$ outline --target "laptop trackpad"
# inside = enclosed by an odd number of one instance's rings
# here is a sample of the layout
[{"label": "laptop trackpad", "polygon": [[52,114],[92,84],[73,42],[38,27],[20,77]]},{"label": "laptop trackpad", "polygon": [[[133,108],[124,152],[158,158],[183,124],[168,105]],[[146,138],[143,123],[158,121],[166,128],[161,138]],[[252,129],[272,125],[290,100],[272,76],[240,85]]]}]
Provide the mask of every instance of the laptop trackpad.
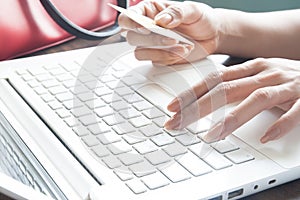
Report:
[{"label": "laptop trackpad", "polygon": [[273,110],[265,111],[253,119],[237,130],[234,134],[259,151],[276,162],[280,165],[285,168],[290,168],[300,166],[300,141],[299,136],[300,130],[300,126],[297,127],[285,136],[278,140],[269,142],[265,144],[261,144],[259,140],[263,136],[267,129],[282,113],[279,109],[271,109]]}]

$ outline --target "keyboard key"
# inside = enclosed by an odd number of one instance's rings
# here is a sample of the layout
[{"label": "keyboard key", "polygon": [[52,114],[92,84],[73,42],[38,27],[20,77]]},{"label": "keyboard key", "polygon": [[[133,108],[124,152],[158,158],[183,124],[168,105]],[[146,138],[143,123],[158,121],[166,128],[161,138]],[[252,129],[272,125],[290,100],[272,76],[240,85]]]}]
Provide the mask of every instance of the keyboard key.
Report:
[{"label": "keyboard key", "polygon": [[132,93],[134,94],[124,95],[123,98],[129,103],[133,103],[141,101],[145,101],[144,100],[141,96],[136,93]]},{"label": "keyboard key", "polygon": [[111,107],[115,110],[118,111],[126,109],[127,109],[131,106],[125,101],[115,101],[111,103]]},{"label": "keyboard key", "polygon": [[173,162],[168,166],[162,169],[161,172],[173,182],[175,183],[178,182],[188,179],[191,177],[187,170],[185,169],[180,165],[176,162]]},{"label": "keyboard key", "polygon": [[197,156],[190,152],[187,153],[175,159],[185,168],[194,176],[199,176],[205,174],[206,174],[212,171],[210,167],[203,161],[197,157]]},{"label": "keyboard key", "polygon": [[99,144],[99,142],[95,136],[91,135],[86,135],[88,136],[85,136],[81,138],[85,144],[89,147],[95,146]]},{"label": "keyboard key", "polygon": [[157,125],[153,124],[150,124],[146,126],[140,128],[140,130],[145,136],[149,137],[163,133],[161,127],[160,129]]},{"label": "keyboard key", "polygon": [[101,98],[106,104],[110,104],[118,101],[121,101],[122,99],[119,95],[115,93],[110,93],[112,94],[108,94],[101,96]]},{"label": "keyboard key", "polygon": [[153,105],[147,101],[139,101],[141,102],[137,102],[132,104],[138,111],[142,111],[144,110],[153,108]]},{"label": "keyboard key", "polygon": [[139,128],[145,126],[152,123],[151,122],[151,121],[145,117],[143,116],[138,116],[140,117],[133,118],[129,120],[132,125],[137,128]]},{"label": "keyboard key", "polygon": [[143,177],[141,180],[149,189],[153,190],[159,188],[160,188],[169,184],[169,180],[160,172],[159,171],[154,173]]},{"label": "keyboard key", "polygon": [[171,159],[164,151],[160,150],[158,151],[156,151],[146,154],[145,157],[151,164],[156,165],[164,163],[171,161]]},{"label": "keyboard key", "polygon": [[243,163],[249,161],[254,160],[254,156],[250,154],[250,153],[245,150],[241,149],[225,154],[225,156],[233,162],[237,164]]},{"label": "keyboard key", "polygon": [[147,138],[138,131],[134,131],[136,132],[132,132],[122,136],[125,141],[129,144],[131,145],[141,142],[145,141]]},{"label": "keyboard key", "polygon": [[152,119],[164,116],[165,114],[157,108],[153,107],[152,108],[144,110],[142,112],[147,118]]},{"label": "keyboard key", "polygon": [[166,133],[161,133],[163,134],[156,135],[151,138],[151,139],[156,145],[161,147],[162,146],[170,144],[174,142],[174,138],[170,136]]},{"label": "keyboard key", "polygon": [[186,146],[187,146],[201,142],[200,141],[200,139],[195,135],[189,133],[185,133],[187,134],[180,135],[176,137],[176,140],[180,142],[182,144]]},{"label": "keyboard key", "polygon": [[64,118],[72,116],[71,115],[71,114],[67,109],[63,108],[56,110],[56,112],[60,118]]},{"label": "keyboard key", "polygon": [[121,135],[129,133],[135,132],[136,129],[128,122],[126,121],[123,122],[125,123],[116,124],[118,125],[113,126],[113,130],[118,134]]},{"label": "keyboard key", "polygon": [[78,73],[72,72],[73,75],[77,77],[77,79],[83,83],[93,81],[97,81],[97,78],[96,78],[90,74],[83,74],[85,75],[80,74],[78,77],[77,74]]},{"label": "keyboard key", "polygon": [[226,140],[221,140],[215,143],[213,146],[217,151],[221,153],[225,153],[239,149],[239,147],[237,146],[225,139]]},{"label": "keyboard key", "polygon": [[63,85],[67,88],[71,88],[74,87],[74,86],[76,83],[74,79],[72,79],[68,80],[62,81]]},{"label": "keyboard key", "polygon": [[103,158],[102,157],[102,161],[111,169],[114,169],[122,166],[122,164],[116,157],[112,156],[108,156]]},{"label": "keyboard key", "polygon": [[65,101],[63,102],[62,103],[65,108],[69,110],[83,106],[85,105],[79,100],[75,98],[74,99]]},{"label": "keyboard key", "polygon": [[107,132],[99,135],[97,137],[101,142],[101,143],[105,145],[108,144],[109,144],[120,141],[121,139],[117,134],[112,131],[109,131],[111,132]]},{"label": "keyboard key", "polygon": [[174,137],[177,136],[185,134],[188,134],[188,131],[183,129],[184,130],[168,130],[164,129],[164,131],[168,133],[170,135]]},{"label": "keyboard key", "polygon": [[84,125],[87,126],[92,124],[96,124],[100,122],[101,122],[101,118],[100,118],[95,114],[89,114],[87,115],[86,115],[79,117],[79,121]]},{"label": "keyboard key", "polygon": [[48,74],[43,74],[35,75],[35,77],[39,82],[43,82],[44,81],[53,79],[53,78],[50,74],[46,73]]},{"label": "keyboard key", "polygon": [[215,151],[210,145],[202,142],[200,143],[198,143],[190,146],[189,149],[196,155],[201,158],[203,158],[210,154],[211,152]]},{"label": "keyboard key", "polygon": [[22,74],[22,79],[26,82],[30,80],[33,80],[35,78],[30,74],[24,74],[23,76]]},{"label": "keyboard key", "polygon": [[103,102],[103,100],[99,98],[97,98],[92,100],[86,101],[85,100],[85,104],[92,110],[96,108],[105,106],[106,104],[107,103]]},{"label": "keyboard key", "polygon": [[56,95],[55,97],[56,97],[58,101],[63,102],[68,100],[72,100],[76,97],[70,92],[64,92],[66,93],[61,93]]},{"label": "keyboard key", "polygon": [[141,116],[140,112],[139,112],[134,108],[130,107],[130,108],[123,110],[122,109],[119,113],[126,119],[129,119],[134,118],[140,116]]},{"label": "keyboard key", "polygon": [[75,83],[77,84],[73,86],[69,88],[68,88],[73,94],[77,95],[86,93],[90,93],[90,96],[94,95],[92,91],[93,90],[91,90],[81,83]]},{"label": "keyboard key", "polygon": [[132,179],[134,180],[130,180],[126,182],[126,184],[130,189],[131,190],[136,194],[140,194],[147,191],[146,187],[141,181],[137,179]]},{"label": "keyboard key", "polygon": [[51,101],[55,100],[54,96],[51,95],[47,93],[46,94],[42,94],[40,97],[44,100],[43,101],[47,103]]},{"label": "keyboard key", "polygon": [[53,95],[60,94],[58,93],[63,93],[67,92],[67,90],[64,86],[58,85],[60,86],[55,86],[48,89],[49,92]]},{"label": "keyboard key", "polygon": [[[46,94],[48,93],[46,89],[44,87],[40,86],[36,87],[35,86],[34,90],[37,94],[41,96],[41,95]],[[52,100],[53,99],[55,98],[51,95],[49,94],[47,95],[51,96]]]},{"label": "keyboard key", "polygon": [[103,121],[105,121],[108,125],[112,126],[117,124],[124,123],[125,121],[123,117],[117,113],[113,113],[115,114],[103,117]]},{"label": "keyboard key", "polygon": [[95,135],[102,134],[108,132],[112,131],[111,130],[110,126],[109,126],[105,123],[95,123],[97,124],[93,124],[86,127],[91,131],[91,133]]},{"label": "keyboard key", "polygon": [[48,70],[45,66],[45,69],[47,69],[49,73],[53,75],[54,76],[61,74],[67,73],[66,72],[63,68],[59,68],[57,65],[57,67],[49,69]]},{"label": "keyboard key", "polygon": [[120,96],[130,95],[131,94],[135,92],[128,87],[122,87],[120,88],[114,88],[114,90],[112,90]]},{"label": "keyboard key", "polygon": [[57,101],[51,101],[48,103],[49,107],[53,110],[56,110],[62,108],[63,108],[62,104]]},{"label": "keyboard key", "polygon": [[59,82],[62,82],[68,80],[74,80],[75,79],[72,75],[65,73],[66,74],[57,75],[56,78]]},{"label": "keyboard key", "polygon": [[101,74],[101,76],[99,78],[100,81],[104,83],[111,81],[114,81],[115,79],[115,77],[110,74]]},{"label": "keyboard key", "polygon": [[109,155],[109,152],[105,146],[101,145],[98,145],[94,147],[93,146],[92,150],[97,156],[101,158]]},{"label": "keyboard key", "polygon": [[[130,145],[129,145],[124,141],[120,141],[116,142],[112,144],[107,145],[107,148],[112,154],[117,155],[122,154],[128,152],[130,152],[132,149]],[[131,153],[126,153],[129,154]]]},{"label": "keyboard key", "polygon": [[144,77],[136,75],[131,75],[133,76],[122,77],[121,81],[127,85],[129,86],[142,83],[148,80]]},{"label": "keyboard key", "polygon": [[107,87],[102,87],[94,89],[94,93],[98,96],[100,97],[104,95],[112,94],[114,92],[112,90]]},{"label": "keyboard key", "polygon": [[145,161],[135,164],[134,164],[130,166],[129,167],[130,170],[138,177],[142,177],[156,172],[157,171],[155,167],[146,160],[143,160]]},{"label": "keyboard key", "polygon": [[80,124],[80,123],[76,118],[72,117],[67,117],[69,118],[65,118],[64,120],[66,124],[70,127],[73,127]]},{"label": "keyboard key", "polygon": [[175,142],[172,144],[171,144],[164,148],[163,149],[169,156],[173,157],[183,154],[187,152],[187,148],[180,144],[181,143]]},{"label": "keyboard key", "polygon": [[93,91],[88,91],[88,92],[77,94],[76,93],[76,97],[82,101],[83,102],[84,102],[96,99],[98,97],[94,95],[95,94],[91,92]]},{"label": "keyboard key", "polygon": [[82,116],[89,115],[93,115],[92,111],[86,106],[84,105],[80,107],[77,107],[71,110],[71,113],[77,118],[81,117]]},{"label": "keyboard key", "polygon": [[40,67],[36,67],[32,68],[33,67],[27,69],[27,70],[30,74],[34,76],[42,74],[48,73],[44,68]]},{"label": "keyboard key", "polygon": [[164,126],[164,123],[171,118],[168,117],[166,116],[163,117],[160,117],[152,119],[152,120],[155,124],[161,128],[165,127]]},{"label": "keyboard key", "polygon": [[134,176],[133,175],[131,172],[114,170],[114,173],[121,179],[119,180],[126,181],[132,179],[133,179]]},{"label": "keyboard key", "polygon": [[97,108],[94,110],[100,118],[110,115],[111,115],[115,112],[114,111],[111,107],[107,105],[108,106],[105,106]]},{"label": "keyboard key", "polygon": [[221,154],[220,154],[216,151],[214,150],[212,151],[204,157],[203,158],[205,162],[206,162],[215,169],[217,170],[232,166],[231,162],[227,159]]},{"label": "keyboard key", "polygon": [[89,130],[84,126],[80,125],[76,126],[73,128],[73,130],[76,134],[76,135],[80,137],[85,136],[90,134]]},{"label": "keyboard key", "polygon": [[210,129],[210,128],[212,124],[213,123],[209,120],[205,118],[204,118],[202,119],[201,119],[188,126],[187,129],[194,134],[196,134],[204,132]]},{"label": "keyboard key", "polygon": [[145,141],[134,145],[134,148],[141,154],[146,154],[157,150],[158,148],[154,143],[149,140],[147,140]]},{"label": "keyboard key", "polygon": [[39,86],[41,84],[36,80],[34,79],[27,82],[27,84],[32,88]]},{"label": "keyboard key", "polygon": [[43,81],[42,84],[45,88],[50,89],[48,88],[54,87],[60,85],[60,84],[57,80],[53,79],[51,79],[49,80]]},{"label": "keyboard key", "polygon": [[142,156],[135,151],[132,151],[127,153],[119,155],[118,156],[119,160],[125,165],[127,166],[142,162],[145,159]]}]

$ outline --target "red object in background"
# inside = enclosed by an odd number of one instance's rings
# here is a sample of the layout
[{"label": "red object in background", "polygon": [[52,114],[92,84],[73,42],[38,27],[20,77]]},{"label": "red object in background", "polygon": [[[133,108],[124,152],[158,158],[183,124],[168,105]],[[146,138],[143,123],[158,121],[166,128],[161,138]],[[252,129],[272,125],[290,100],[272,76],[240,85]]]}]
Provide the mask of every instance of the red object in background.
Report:
[{"label": "red object in background", "polygon": [[[62,43],[75,37],[65,31],[57,24],[51,18],[41,4],[39,0],[0,0],[0,60],[4,60],[9,59],[37,51],[49,47]],[[114,24],[118,13],[107,5],[107,3],[117,4],[117,0],[62,0],[52,0],[53,4],[69,19],[77,25],[90,30],[99,30]],[[129,5],[134,5],[141,0],[130,0]]]}]

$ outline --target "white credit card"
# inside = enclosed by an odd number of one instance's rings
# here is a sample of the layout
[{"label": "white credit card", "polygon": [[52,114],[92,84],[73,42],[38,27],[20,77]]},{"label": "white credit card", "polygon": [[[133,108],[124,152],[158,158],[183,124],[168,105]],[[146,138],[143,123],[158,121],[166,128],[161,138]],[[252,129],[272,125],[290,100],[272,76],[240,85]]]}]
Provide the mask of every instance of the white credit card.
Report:
[{"label": "white credit card", "polygon": [[108,5],[110,6],[121,13],[125,14],[127,16],[132,20],[154,33],[168,37],[176,40],[180,42],[188,44],[194,46],[194,43],[187,39],[181,35],[169,29],[164,28],[159,26],[155,24],[155,21],[150,18],[147,17],[139,14],[133,11],[129,10],[123,8],[109,3]]}]

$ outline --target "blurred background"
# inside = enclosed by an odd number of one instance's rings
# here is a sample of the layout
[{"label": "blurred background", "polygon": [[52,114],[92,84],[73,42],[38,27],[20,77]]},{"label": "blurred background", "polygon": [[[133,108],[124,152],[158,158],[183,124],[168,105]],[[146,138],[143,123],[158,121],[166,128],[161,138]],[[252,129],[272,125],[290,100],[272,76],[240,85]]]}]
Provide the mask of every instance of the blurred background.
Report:
[{"label": "blurred background", "polygon": [[[207,4],[213,7],[217,7],[233,9],[252,12],[260,12],[269,11],[282,10],[300,8],[300,0],[194,0],[192,1],[202,2]],[[179,1],[184,1],[182,0],[176,0]]]}]

